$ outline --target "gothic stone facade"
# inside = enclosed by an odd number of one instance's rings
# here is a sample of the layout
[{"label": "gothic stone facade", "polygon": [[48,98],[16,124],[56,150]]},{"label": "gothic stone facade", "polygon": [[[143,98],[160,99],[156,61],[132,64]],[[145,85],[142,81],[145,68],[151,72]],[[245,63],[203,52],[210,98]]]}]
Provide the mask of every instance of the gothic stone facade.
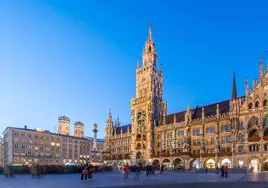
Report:
[{"label": "gothic stone facade", "polygon": [[267,97],[268,91],[268,72],[262,68],[262,61],[260,58],[259,71],[259,79],[253,81],[252,88],[249,90],[248,81],[245,82],[245,96],[237,97],[236,90],[235,76],[233,77],[232,90],[232,97],[228,100],[194,108],[187,107],[185,111],[167,115],[166,112],[166,103],[162,100],[163,77],[163,70],[157,68],[157,55],[150,27],[149,35],[144,48],[142,59],[142,65],[138,65],[136,71],[136,97],[131,99],[131,124],[122,126],[118,123],[113,123],[111,112],[109,112],[106,126],[105,151],[107,160],[128,160],[133,163],[138,161],[151,162],[157,166],[164,165],[168,167],[177,169],[182,168],[186,169],[195,168],[214,168],[223,164],[227,164],[231,167],[252,167],[254,171],[265,170],[268,166],[268,109]]}]

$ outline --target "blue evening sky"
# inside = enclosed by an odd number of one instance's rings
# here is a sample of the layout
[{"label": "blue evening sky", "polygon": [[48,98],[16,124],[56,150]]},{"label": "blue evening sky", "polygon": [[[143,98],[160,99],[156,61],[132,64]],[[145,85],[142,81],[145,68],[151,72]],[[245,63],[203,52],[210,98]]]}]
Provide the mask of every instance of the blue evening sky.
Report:
[{"label": "blue evening sky", "polygon": [[268,47],[268,1],[214,1],[188,1],[170,0],[166,1],[124,0],[105,1],[99,0],[94,1],[86,0],[0,0],[0,133],[7,126],[23,127],[25,124],[32,128],[42,128],[55,131],[59,115],[68,115],[73,123],[78,120],[84,122],[86,126],[86,134],[92,137],[92,126],[95,121],[99,124],[99,136],[103,137],[108,112],[110,107],[114,118],[120,116],[122,123],[130,123],[130,100],[135,94],[135,70],[137,60],[141,59],[142,51],[148,32],[148,24],[152,24],[153,37],[164,72],[164,97],[168,105],[168,112],[172,113],[186,109],[188,103],[193,107],[228,99],[231,95],[232,74],[236,71],[238,95],[244,95],[244,80],[248,78],[250,84],[252,79],[258,78],[258,65],[261,54],[266,60],[266,51]]}]

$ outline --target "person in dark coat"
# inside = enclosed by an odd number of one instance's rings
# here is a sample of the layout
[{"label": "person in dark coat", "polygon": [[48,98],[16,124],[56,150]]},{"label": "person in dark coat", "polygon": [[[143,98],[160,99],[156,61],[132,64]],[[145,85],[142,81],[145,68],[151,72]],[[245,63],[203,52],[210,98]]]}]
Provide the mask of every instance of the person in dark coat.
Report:
[{"label": "person in dark coat", "polygon": [[93,165],[90,163],[87,169],[88,171],[88,180],[92,180],[92,176],[94,169]]},{"label": "person in dark coat", "polygon": [[164,165],[161,165],[160,170],[160,174],[163,174],[164,170]]},{"label": "person in dark coat", "polygon": [[85,180],[83,179],[87,180],[88,176],[88,172],[87,167],[83,166],[82,168],[81,175],[81,180]]},{"label": "person in dark coat", "polygon": [[146,174],[148,177],[150,169],[150,168],[148,164],[147,164],[145,168],[146,168]]},{"label": "person in dark coat", "polygon": [[224,165],[222,165],[221,168],[221,176],[224,177]]}]

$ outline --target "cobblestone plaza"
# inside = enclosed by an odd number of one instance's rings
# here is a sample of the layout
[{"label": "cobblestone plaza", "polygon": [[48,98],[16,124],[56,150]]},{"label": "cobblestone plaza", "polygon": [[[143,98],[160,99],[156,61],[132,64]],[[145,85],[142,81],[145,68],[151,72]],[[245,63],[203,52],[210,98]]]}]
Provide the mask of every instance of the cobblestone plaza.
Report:
[{"label": "cobblestone plaza", "polygon": [[80,179],[80,174],[49,175],[45,175],[39,178],[34,178],[29,175],[18,175],[12,178],[6,178],[1,175],[0,178],[0,187],[3,188],[36,188],[34,187],[44,188],[51,187],[49,188],[60,187],[58,186],[67,188],[72,187],[80,188],[87,187],[163,187],[168,185],[168,187],[198,187],[202,186],[211,187],[226,187],[228,184],[228,187],[265,187],[268,183],[268,173],[254,173],[250,174],[240,173],[236,173],[230,174],[230,177],[226,178],[219,177],[219,174],[213,173],[207,173],[209,174],[201,173],[189,172],[185,173],[179,172],[167,172],[161,175],[157,174],[147,177],[143,172],[141,175],[139,181],[134,180],[135,173],[130,174],[129,179],[125,180],[123,178],[123,174],[118,172],[114,172],[112,173],[100,173],[94,174],[93,181],[86,181],[82,182]]}]

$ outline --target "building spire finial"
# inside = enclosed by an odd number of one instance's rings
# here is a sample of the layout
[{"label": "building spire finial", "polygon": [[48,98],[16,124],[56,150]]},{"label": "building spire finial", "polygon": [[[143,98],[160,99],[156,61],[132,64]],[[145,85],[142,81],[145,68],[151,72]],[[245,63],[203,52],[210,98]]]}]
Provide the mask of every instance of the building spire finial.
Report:
[{"label": "building spire finial", "polygon": [[152,28],[150,23],[149,26],[149,30],[148,37],[148,41],[152,41]]},{"label": "building spire finial", "polygon": [[260,81],[262,79],[263,75],[263,69],[262,56],[260,56],[259,68],[260,76]]},{"label": "building spire finial", "polygon": [[236,99],[237,98],[237,94],[236,85],[235,73],[233,73],[233,77],[232,90],[232,100]]}]

